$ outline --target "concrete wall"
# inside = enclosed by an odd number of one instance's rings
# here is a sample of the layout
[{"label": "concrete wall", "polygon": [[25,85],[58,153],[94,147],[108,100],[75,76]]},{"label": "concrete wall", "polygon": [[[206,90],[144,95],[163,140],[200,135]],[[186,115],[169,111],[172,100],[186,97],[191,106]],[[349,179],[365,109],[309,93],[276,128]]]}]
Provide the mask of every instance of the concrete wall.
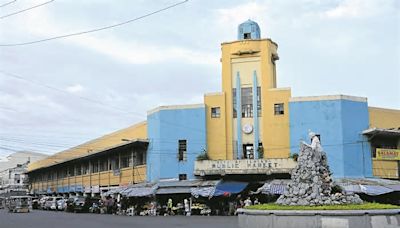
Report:
[{"label": "concrete wall", "polygon": [[[192,106],[161,107],[148,113],[148,134],[150,142],[147,153],[147,181],[155,181],[162,179],[178,178],[179,174],[186,174],[188,179],[194,179],[194,165],[197,155],[201,154],[206,148],[206,128],[205,105],[194,105]],[[178,140],[187,140],[187,151],[185,161],[178,161]]]},{"label": "concrete wall", "polygon": [[369,145],[362,136],[361,131],[368,129],[369,121],[367,101],[361,98],[344,96],[326,96],[324,97],[315,97],[293,98],[289,104],[290,114],[290,135],[291,153],[298,153],[299,149],[299,144],[302,140],[310,143],[308,136],[309,129],[321,135],[321,143],[328,157],[329,164],[334,177],[372,177],[372,165]]},{"label": "concrete wall", "polygon": [[309,211],[305,210],[301,211],[292,210],[267,210],[269,211],[238,209],[239,217],[238,219],[239,227],[244,228],[259,228],[263,227],[268,228],[331,228],[351,228],[355,227],[370,228],[379,228],[400,227],[400,209],[384,210],[341,210],[315,211],[317,210]]},{"label": "concrete wall", "polygon": [[369,121],[368,106],[367,102],[362,102],[343,99],[341,102],[341,118],[342,122],[343,150],[344,176],[351,177],[372,177],[372,159],[370,146],[365,137],[360,133],[369,127]]}]

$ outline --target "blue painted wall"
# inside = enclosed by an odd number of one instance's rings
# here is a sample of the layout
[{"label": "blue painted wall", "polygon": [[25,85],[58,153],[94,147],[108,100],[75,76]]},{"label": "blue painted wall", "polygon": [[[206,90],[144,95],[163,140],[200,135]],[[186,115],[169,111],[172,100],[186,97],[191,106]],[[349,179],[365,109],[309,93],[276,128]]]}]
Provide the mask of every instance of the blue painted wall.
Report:
[{"label": "blue painted wall", "polygon": [[[151,182],[163,179],[178,178],[180,174],[187,174],[188,179],[193,179],[194,165],[197,155],[201,154],[206,148],[206,116],[205,106],[197,108],[173,109],[161,110],[151,114],[147,117],[148,136],[150,141],[149,147],[147,153],[147,181]],[[187,140],[187,161],[178,161],[178,140]]]},{"label": "blue painted wall", "polygon": [[299,153],[299,143],[303,140],[309,143],[308,132],[309,129],[321,135],[321,143],[328,157],[328,162],[335,178],[346,177],[372,177],[372,164],[369,145],[362,136],[361,132],[369,127],[369,118],[367,102],[360,102],[340,99],[334,100],[306,101],[289,102],[290,133],[291,153]]}]

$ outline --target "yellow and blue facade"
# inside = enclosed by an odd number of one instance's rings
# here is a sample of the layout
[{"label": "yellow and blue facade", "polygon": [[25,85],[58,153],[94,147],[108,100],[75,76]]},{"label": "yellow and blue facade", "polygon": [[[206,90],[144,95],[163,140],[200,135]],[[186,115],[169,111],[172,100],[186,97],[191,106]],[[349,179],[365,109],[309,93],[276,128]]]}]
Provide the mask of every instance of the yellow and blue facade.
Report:
[{"label": "yellow and blue facade", "polygon": [[[238,40],[221,44],[222,87],[220,92],[204,94],[204,104],[167,106],[161,106],[148,112],[146,121],[59,153],[29,166],[32,190],[38,192],[55,192],[79,186],[79,190],[109,188],[142,182],[155,182],[165,179],[184,179],[205,178],[209,175],[224,177],[228,175],[260,175],[289,174],[295,163],[289,156],[297,152],[301,141],[306,141],[309,129],[320,134],[323,147],[328,155],[328,160],[335,177],[368,177],[377,176],[398,179],[399,160],[376,159],[374,150],[382,146],[394,151],[400,149],[400,110],[385,109],[368,107],[367,98],[339,95],[311,97],[291,97],[291,88],[277,88],[276,62],[279,58],[277,51],[278,45],[270,39],[261,38],[261,32],[257,23],[249,20],[238,26]],[[386,142],[384,129],[394,128],[390,134],[390,142]],[[374,142],[372,134],[379,134],[384,140]],[[385,166],[389,166],[394,170],[391,176],[386,175]],[[66,175],[53,176],[48,173],[62,173]],[[383,129],[377,133],[367,129]],[[207,157],[198,161],[198,157],[206,154]],[[73,172],[65,171],[73,168]]]},{"label": "yellow and blue facade", "polygon": [[206,138],[205,107],[203,103],[196,105],[163,106],[149,111],[147,118],[148,136],[150,143],[147,152],[147,172],[146,176],[148,182],[153,182],[162,179],[169,179],[182,177],[180,179],[194,179],[194,164],[197,156],[203,153],[206,149]]}]

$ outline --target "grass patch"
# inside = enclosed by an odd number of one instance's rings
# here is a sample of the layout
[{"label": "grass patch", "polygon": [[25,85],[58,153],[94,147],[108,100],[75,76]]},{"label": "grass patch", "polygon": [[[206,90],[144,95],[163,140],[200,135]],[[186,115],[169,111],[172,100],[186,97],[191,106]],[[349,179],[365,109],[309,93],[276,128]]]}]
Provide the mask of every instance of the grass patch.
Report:
[{"label": "grass patch", "polygon": [[270,203],[271,204],[266,204],[254,205],[246,207],[246,209],[268,210],[367,210],[388,209],[400,209],[400,206],[396,205],[387,204],[371,203],[355,204],[337,205],[333,205],[311,206],[287,206]]}]

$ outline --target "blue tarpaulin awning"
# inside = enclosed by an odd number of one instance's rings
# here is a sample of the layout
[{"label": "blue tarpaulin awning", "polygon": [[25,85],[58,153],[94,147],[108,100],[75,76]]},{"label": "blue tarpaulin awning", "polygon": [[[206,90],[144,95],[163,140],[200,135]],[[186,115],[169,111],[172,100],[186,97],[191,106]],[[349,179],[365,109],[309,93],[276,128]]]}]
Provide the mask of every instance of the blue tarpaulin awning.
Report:
[{"label": "blue tarpaulin awning", "polygon": [[248,183],[246,182],[228,181],[224,181],[220,182],[216,185],[215,190],[213,194],[213,196],[218,196],[230,194],[236,194],[241,192],[247,187]]}]

